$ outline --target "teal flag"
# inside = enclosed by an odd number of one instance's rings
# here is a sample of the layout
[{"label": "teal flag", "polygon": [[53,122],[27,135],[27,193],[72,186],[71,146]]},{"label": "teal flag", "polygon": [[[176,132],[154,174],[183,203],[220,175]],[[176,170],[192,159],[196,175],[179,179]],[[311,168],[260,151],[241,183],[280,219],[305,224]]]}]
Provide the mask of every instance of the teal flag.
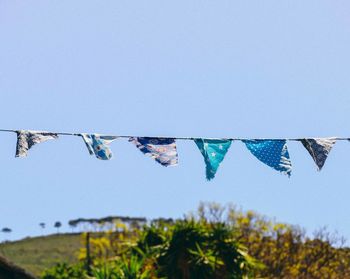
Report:
[{"label": "teal flag", "polygon": [[231,145],[232,140],[221,140],[201,139],[194,139],[195,142],[202,154],[204,158],[206,165],[206,177],[208,181],[214,178],[220,164],[223,160],[225,156]]}]

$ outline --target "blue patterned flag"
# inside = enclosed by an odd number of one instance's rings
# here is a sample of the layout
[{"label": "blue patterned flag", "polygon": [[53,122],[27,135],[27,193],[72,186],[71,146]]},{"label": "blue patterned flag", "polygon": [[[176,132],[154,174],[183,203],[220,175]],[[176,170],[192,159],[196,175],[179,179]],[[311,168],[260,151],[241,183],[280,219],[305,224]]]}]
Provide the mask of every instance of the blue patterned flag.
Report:
[{"label": "blue patterned flag", "polygon": [[132,137],[128,140],[137,146],[139,150],[146,155],[154,159],[159,163],[164,166],[176,166],[178,163],[178,156],[176,146],[175,139],[171,138],[163,138],[141,137]]},{"label": "blue patterned flag", "polygon": [[232,140],[221,140],[201,139],[194,139],[195,142],[202,154],[204,158],[206,165],[206,177],[208,181],[214,178],[220,164],[223,160],[225,156],[231,145]]},{"label": "blue patterned flag", "polygon": [[82,137],[87,147],[90,154],[91,155],[95,155],[98,159],[105,160],[110,160],[112,157],[112,153],[110,149],[109,144],[118,138],[119,137],[113,136],[104,136],[96,134],[81,134]]},{"label": "blue patterned flag", "polygon": [[336,142],[336,138],[312,138],[308,139],[302,139],[301,141],[303,145],[307,150],[309,152],[313,159],[316,164],[319,171],[322,169],[329,154],[332,148]]},{"label": "blue patterned flag", "polygon": [[291,175],[292,166],[291,163],[287,147],[286,140],[243,140],[243,141],[250,152],[258,159],[262,162],[271,167],[289,176]]}]

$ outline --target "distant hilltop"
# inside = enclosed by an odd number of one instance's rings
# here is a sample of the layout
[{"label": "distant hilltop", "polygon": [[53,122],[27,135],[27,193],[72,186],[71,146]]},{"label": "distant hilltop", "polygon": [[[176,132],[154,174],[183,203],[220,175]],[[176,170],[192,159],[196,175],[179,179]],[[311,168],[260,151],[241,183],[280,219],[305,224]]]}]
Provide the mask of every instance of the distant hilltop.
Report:
[{"label": "distant hilltop", "polygon": [[116,229],[116,224],[123,224],[130,228],[140,228],[148,223],[155,223],[162,222],[170,224],[175,222],[175,220],[171,218],[160,218],[152,219],[148,220],[147,218],[143,217],[116,216],[109,216],[101,218],[80,218],[71,220],[67,223],[73,230],[80,227],[82,231],[86,231],[91,230],[95,231],[100,229],[103,230],[109,229],[111,230]]}]

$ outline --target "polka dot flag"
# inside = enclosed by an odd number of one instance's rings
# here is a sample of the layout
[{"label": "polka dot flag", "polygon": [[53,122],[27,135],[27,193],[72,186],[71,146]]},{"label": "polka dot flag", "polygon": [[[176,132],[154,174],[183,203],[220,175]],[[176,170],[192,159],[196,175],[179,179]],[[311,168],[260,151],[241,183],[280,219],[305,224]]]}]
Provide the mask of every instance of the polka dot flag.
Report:
[{"label": "polka dot flag", "polygon": [[206,177],[208,181],[214,178],[220,164],[223,160],[225,156],[231,145],[231,140],[220,140],[200,139],[195,139],[194,141],[198,147],[202,154],[204,158],[206,166]]},{"label": "polka dot flag", "polygon": [[243,141],[250,152],[258,159],[262,162],[278,171],[290,176],[291,174],[292,167],[287,147],[286,140],[243,140]]}]

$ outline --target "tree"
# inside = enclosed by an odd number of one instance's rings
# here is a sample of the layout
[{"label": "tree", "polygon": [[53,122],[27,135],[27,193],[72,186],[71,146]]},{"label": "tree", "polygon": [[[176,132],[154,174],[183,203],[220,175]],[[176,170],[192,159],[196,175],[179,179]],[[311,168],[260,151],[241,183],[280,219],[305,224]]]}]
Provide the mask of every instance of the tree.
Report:
[{"label": "tree", "polygon": [[42,231],[42,235],[43,233],[44,228],[45,230],[46,224],[42,222],[40,223],[39,224],[39,225]]},{"label": "tree", "polygon": [[[9,228],[5,227],[0,231],[6,234],[9,234],[13,231]],[[3,240],[6,241],[6,239]]]},{"label": "tree", "polygon": [[158,274],[160,278],[177,279],[194,279],[198,278],[205,279],[234,278],[248,278],[248,276],[254,276],[254,271],[262,267],[248,255],[245,248],[237,241],[231,228],[222,223],[213,224],[191,220],[178,221],[173,225],[167,228],[154,226],[145,229],[144,235],[140,239],[137,246],[148,258],[152,254],[155,258],[155,264],[158,268]]},{"label": "tree", "polygon": [[6,227],[2,229],[2,232],[5,233],[10,233],[13,231],[9,228]]},{"label": "tree", "polygon": [[74,232],[74,230],[77,226],[78,224],[79,223],[73,220],[72,220],[68,222],[69,227],[73,230],[71,231]]},{"label": "tree", "polygon": [[63,224],[59,221],[56,221],[54,225],[54,226],[57,230],[57,233],[59,233],[59,230],[62,225]]}]

